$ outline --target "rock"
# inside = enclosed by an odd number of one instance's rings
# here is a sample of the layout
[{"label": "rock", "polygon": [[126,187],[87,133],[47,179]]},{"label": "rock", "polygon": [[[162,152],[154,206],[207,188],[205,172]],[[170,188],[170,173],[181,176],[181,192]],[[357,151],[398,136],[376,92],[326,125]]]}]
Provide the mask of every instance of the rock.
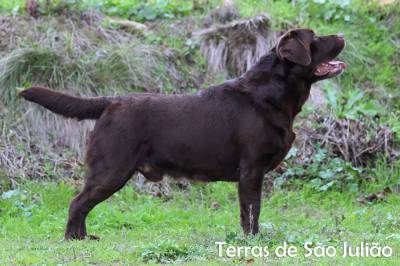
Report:
[{"label": "rock", "polygon": [[392,4],[396,1],[394,0],[378,0],[378,3],[382,5],[385,5]]},{"label": "rock", "polygon": [[316,109],[322,109],[326,107],[326,99],[325,94],[322,90],[321,87],[316,84],[317,85],[313,85],[311,90],[310,92],[310,96],[308,100],[308,103]]},{"label": "rock", "polygon": [[0,101],[0,113],[7,111],[6,110],[5,106],[1,100]]},{"label": "rock", "polygon": [[118,26],[130,32],[135,33],[141,33],[147,29],[147,26],[144,24],[129,20],[114,18],[109,18],[109,23],[114,26]]}]

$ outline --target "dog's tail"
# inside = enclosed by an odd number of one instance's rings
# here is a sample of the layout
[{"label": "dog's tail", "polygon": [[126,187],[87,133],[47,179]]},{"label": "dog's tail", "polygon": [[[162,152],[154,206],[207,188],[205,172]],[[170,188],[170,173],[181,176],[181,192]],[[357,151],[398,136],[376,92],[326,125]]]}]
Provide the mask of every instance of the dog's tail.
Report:
[{"label": "dog's tail", "polygon": [[111,99],[114,97],[93,97],[83,98],[72,96],[42,87],[32,87],[19,92],[20,96],[27,100],[38,104],[53,112],[69,118],[76,118],[80,120],[85,119],[98,119],[104,111],[113,101]]}]

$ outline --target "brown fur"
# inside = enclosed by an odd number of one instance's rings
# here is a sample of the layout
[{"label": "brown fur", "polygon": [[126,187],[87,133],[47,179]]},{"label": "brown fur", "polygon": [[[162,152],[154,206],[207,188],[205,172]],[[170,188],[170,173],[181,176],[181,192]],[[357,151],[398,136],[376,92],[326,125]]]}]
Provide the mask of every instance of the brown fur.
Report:
[{"label": "brown fur", "polygon": [[292,130],[293,121],[308,97],[312,83],[328,77],[315,76],[314,71],[318,64],[335,58],[344,47],[344,40],[335,35],[316,38],[311,30],[294,30],[284,35],[277,46],[241,77],[190,95],[177,95],[167,96],[155,94],[134,94],[122,97],[78,98],[36,86],[20,93],[26,99],[39,104],[59,114],[80,119],[98,119],[89,141],[86,162],[87,168],[85,185],[81,193],[71,202],[68,222],[65,234],[65,239],[81,239],[87,236],[85,222],[86,216],[91,209],[124,186],[135,171],[141,171],[149,180],[158,181],[166,174],[173,176],[186,176],[194,180],[209,181],[233,181],[239,183],[240,218],[244,233],[257,233],[260,207],[262,180],[265,173],[273,169],[284,159],[294,140],[295,135]]}]

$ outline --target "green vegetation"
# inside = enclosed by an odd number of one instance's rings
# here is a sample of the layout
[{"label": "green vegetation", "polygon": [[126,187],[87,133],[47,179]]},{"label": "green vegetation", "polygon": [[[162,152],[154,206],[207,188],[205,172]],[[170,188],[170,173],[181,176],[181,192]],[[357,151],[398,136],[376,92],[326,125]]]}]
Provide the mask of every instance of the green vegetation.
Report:
[{"label": "green vegetation", "polygon": [[[35,2],[39,3],[40,6],[38,12],[43,15],[53,15],[59,13],[65,12],[65,10],[72,10],[85,11],[90,9],[98,11],[111,16],[115,16],[133,19],[137,21],[151,21],[162,18],[171,19],[177,18],[188,15],[197,8],[201,8],[202,5],[206,5],[206,1],[191,1],[169,0],[152,0],[148,1],[132,0],[58,0],[52,1],[40,0]],[[0,7],[2,11],[11,12],[15,14],[22,13],[25,11],[27,1],[21,0],[16,1],[0,1]]]},{"label": "green vegetation", "polygon": [[[272,250],[285,241],[299,248],[298,258],[278,258],[274,255],[263,259],[256,258],[254,265],[269,264],[291,265],[302,262],[323,265],[335,263],[361,265],[396,265],[400,262],[399,225],[398,206],[400,202],[400,195],[391,193],[383,202],[365,205],[356,202],[352,194],[332,192],[318,193],[308,186],[300,190],[291,192],[278,190],[269,198],[264,200],[261,218],[261,235],[254,238],[242,238],[238,221],[239,212],[236,196],[236,184],[218,183],[203,185],[193,185],[182,191],[175,191],[168,197],[157,198],[139,193],[129,186],[95,209],[88,217],[88,230],[102,237],[100,241],[83,241],[63,242],[62,238],[68,202],[76,191],[64,183],[47,182],[38,184],[29,182],[15,190],[3,193],[0,208],[2,212],[0,219],[0,261],[1,265],[12,264],[70,264],[74,265],[91,264],[108,265],[113,264],[172,263],[195,265],[230,265],[245,264],[250,258],[218,258],[218,250],[215,242],[224,241],[231,245],[252,246],[256,245],[267,246]],[[304,257],[303,244],[307,241],[333,246],[342,254],[342,246],[345,241],[352,245],[358,245],[363,241],[369,243],[377,242],[382,246],[388,245],[393,248],[394,255],[389,258],[330,258]]]},{"label": "green vegetation", "polygon": [[[398,58],[400,58],[399,46],[392,42],[398,39],[400,31],[400,5],[383,6],[374,1],[343,0],[337,1],[313,1],[301,0],[295,7],[288,1],[278,1],[271,3],[263,1],[239,1],[243,15],[250,16],[261,10],[266,10],[273,18],[277,28],[288,27],[308,27],[314,29],[321,34],[330,34],[340,32],[345,33],[347,45],[343,58],[350,66],[340,79],[340,85],[347,89],[357,88],[363,91],[375,92],[374,97],[378,97],[383,100],[387,100],[395,95],[398,100],[398,82],[396,73],[400,72]],[[382,89],[389,94],[381,95]],[[389,93],[395,94],[390,96]]]},{"label": "green vegetation", "polygon": [[[296,1],[238,0],[234,1],[242,20],[267,12],[275,30],[303,27],[313,28],[318,34],[345,33],[347,46],[342,56],[349,66],[341,77],[318,84],[324,93],[324,107],[306,106],[296,123],[297,142],[279,168],[266,177],[261,218],[261,236],[244,238],[240,230],[236,185],[227,183],[193,184],[165,181],[159,184],[145,184],[136,176],[123,190],[95,208],[88,218],[88,231],[101,237],[101,241],[62,242],[69,202],[82,183],[84,137],[94,124],[90,122],[70,122],[19,100],[16,89],[37,83],[81,95],[121,95],[137,91],[168,93],[193,92],[219,82],[224,78],[207,72],[207,63],[200,51],[199,39],[191,38],[191,33],[206,26],[209,16],[222,1],[195,0],[191,1],[167,0],[87,0],[31,1],[40,5],[25,6],[25,0],[11,1],[0,0],[0,106],[0,251],[0,264],[73,264],[144,264],[175,263],[192,265],[283,264],[400,265],[400,214],[399,210],[400,160],[400,78],[400,3],[381,5],[380,1],[342,0],[300,0]],[[356,245],[362,241],[392,246],[394,254],[391,258],[304,258],[302,246],[307,241],[335,246],[340,254],[343,241]],[[299,248],[299,256],[295,258],[278,258],[274,256],[263,259],[217,257],[216,241],[225,241],[231,245],[267,246],[274,249],[285,241]],[[135,30],[113,24],[111,20],[116,17],[144,23],[145,30]]]}]

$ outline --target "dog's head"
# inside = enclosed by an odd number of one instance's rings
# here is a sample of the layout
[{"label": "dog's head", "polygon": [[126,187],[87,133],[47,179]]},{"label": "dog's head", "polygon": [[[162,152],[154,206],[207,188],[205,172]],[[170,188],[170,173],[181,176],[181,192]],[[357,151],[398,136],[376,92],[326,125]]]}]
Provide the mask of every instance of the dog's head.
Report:
[{"label": "dog's head", "polygon": [[344,62],[335,59],[346,45],[343,36],[338,35],[318,36],[311,30],[307,29],[295,29],[288,32],[281,36],[275,48],[276,53],[280,60],[294,64],[293,69],[298,75],[312,82],[329,78],[336,76],[342,73],[346,66]]}]

